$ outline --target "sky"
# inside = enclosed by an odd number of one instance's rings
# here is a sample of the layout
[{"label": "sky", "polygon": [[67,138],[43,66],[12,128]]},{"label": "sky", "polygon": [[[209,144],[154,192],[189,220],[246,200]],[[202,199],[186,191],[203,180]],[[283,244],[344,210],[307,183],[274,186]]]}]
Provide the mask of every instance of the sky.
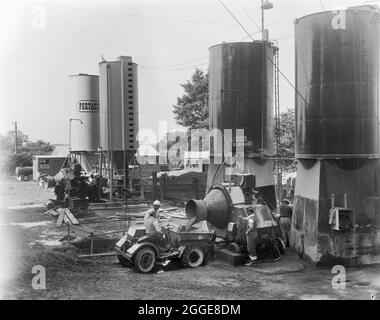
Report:
[{"label": "sky", "polygon": [[[47,1],[21,0],[0,0],[0,133],[4,134],[13,129],[13,124],[17,120],[19,130],[28,135],[31,142],[40,139],[53,143],[68,143],[68,131],[70,114],[72,109],[69,75],[78,73],[99,74],[98,65],[103,55],[106,60],[114,61],[119,56],[131,56],[138,65],[139,111],[139,127],[158,132],[158,121],[167,121],[169,130],[178,129],[173,116],[172,107],[183,93],[182,83],[186,82],[197,67],[207,71],[208,64],[208,48],[216,44],[233,41],[250,41],[245,32],[217,0],[52,0]],[[348,0],[271,0],[274,8],[265,12],[265,24],[270,33],[270,39],[279,40],[281,70],[294,84],[294,19],[316,12],[362,4],[366,1]],[[258,27],[261,23],[260,0],[222,0],[225,5],[257,40],[261,38]],[[280,82],[280,109],[294,108],[294,89],[281,77]]]}]

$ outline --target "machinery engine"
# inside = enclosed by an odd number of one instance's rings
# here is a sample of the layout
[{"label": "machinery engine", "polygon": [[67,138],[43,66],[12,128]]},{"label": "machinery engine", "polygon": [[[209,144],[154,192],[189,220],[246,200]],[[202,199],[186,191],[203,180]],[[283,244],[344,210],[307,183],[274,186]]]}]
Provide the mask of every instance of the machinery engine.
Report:
[{"label": "machinery engine", "polygon": [[202,221],[207,221],[216,234],[217,238],[221,238],[227,242],[235,243],[244,248],[246,245],[246,233],[248,226],[248,220],[251,215],[255,213],[257,224],[257,230],[261,243],[268,239],[274,239],[281,238],[281,233],[277,223],[274,219],[271,211],[268,206],[262,199],[259,193],[255,191],[255,175],[243,175],[240,183],[234,182],[230,182],[214,185],[203,200],[192,200],[188,201],[185,208],[188,221],[186,228],[188,231],[195,224]]}]

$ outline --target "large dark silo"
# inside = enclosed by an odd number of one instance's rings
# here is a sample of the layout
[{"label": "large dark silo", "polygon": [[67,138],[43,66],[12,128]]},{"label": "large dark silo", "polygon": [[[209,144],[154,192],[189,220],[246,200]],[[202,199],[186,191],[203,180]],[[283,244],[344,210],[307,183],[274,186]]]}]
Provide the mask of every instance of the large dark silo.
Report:
[{"label": "large dark silo", "polygon": [[273,156],[275,152],[273,112],[273,54],[274,49],[270,42],[257,41],[246,43],[224,43],[210,48],[209,90],[210,114],[210,127],[221,129],[244,129],[247,139],[245,143],[245,150],[262,155]]},{"label": "large dark silo", "polygon": [[[377,253],[380,247],[380,238],[377,231],[380,226],[380,177],[379,100],[380,70],[380,13],[370,7],[358,7],[339,12],[322,12],[299,18],[295,23],[296,85],[299,94],[296,94],[296,155],[298,159],[297,180],[292,228],[292,244],[298,248],[302,247],[310,261],[319,264],[368,264],[380,262],[380,257]],[[338,13],[341,20],[337,25]]]},{"label": "large dark silo", "polygon": [[379,14],[373,11],[363,10],[347,10],[345,16],[345,29],[335,29],[333,25],[337,13],[331,12],[325,12],[309,15],[298,20],[295,26],[296,48],[296,75],[298,92],[306,99],[296,96],[297,134],[296,154],[298,158],[314,158],[321,157],[326,158],[379,157],[380,153],[379,136],[379,75],[380,33]]},{"label": "large dark silo", "polygon": [[[210,130],[219,129],[223,133],[224,146],[231,144],[234,149],[239,143],[244,145],[244,164],[236,169],[241,173],[255,173],[257,185],[272,208],[276,208],[276,198],[274,184],[273,161],[262,158],[275,155],[273,100],[274,93],[273,83],[274,69],[273,62],[276,49],[270,41],[255,41],[253,42],[223,43],[209,48],[210,61],[209,72],[209,90]],[[220,170],[220,164],[213,164],[216,156],[217,145],[221,143],[216,136],[211,139],[211,163],[209,167],[207,189],[217,182],[223,182],[226,178],[226,170]],[[244,130],[244,138],[236,142],[236,133],[237,129]],[[232,129],[232,141],[227,141],[227,135],[224,131]]]}]

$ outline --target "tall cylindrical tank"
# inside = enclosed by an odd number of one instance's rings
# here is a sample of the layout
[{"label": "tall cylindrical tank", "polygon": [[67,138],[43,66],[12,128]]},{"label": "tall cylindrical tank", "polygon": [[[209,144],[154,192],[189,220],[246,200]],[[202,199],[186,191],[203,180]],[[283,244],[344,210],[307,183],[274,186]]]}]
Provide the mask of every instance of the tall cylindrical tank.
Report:
[{"label": "tall cylindrical tank", "polygon": [[138,130],[138,101],[137,64],[133,63],[132,57],[120,56],[117,61],[104,61],[99,64],[100,80],[100,145],[104,151],[110,150],[113,151],[137,151],[137,145],[136,137]]},{"label": "tall cylindrical tank", "polygon": [[[274,155],[273,93],[273,74],[274,48],[270,42],[264,41],[253,41],[255,42],[225,43],[213,46],[209,50],[210,56],[209,83],[210,129],[244,129],[244,146],[246,151],[250,151],[257,154],[270,156]],[[215,148],[212,144],[211,151]],[[231,137],[235,137],[234,131]]]},{"label": "tall cylindrical tank", "polygon": [[96,75],[78,74],[70,76],[71,88],[72,95],[71,118],[69,125],[70,135],[69,147],[71,152],[81,152],[85,151],[90,152],[97,152],[99,145],[99,77]]},{"label": "tall cylindrical tank", "polygon": [[380,16],[378,12],[368,7],[347,10],[339,12],[322,12],[306,16],[297,20],[295,24],[296,78],[296,86],[299,94],[296,94],[296,158],[363,158],[380,157],[379,134],[379,118],[380,26]]}]

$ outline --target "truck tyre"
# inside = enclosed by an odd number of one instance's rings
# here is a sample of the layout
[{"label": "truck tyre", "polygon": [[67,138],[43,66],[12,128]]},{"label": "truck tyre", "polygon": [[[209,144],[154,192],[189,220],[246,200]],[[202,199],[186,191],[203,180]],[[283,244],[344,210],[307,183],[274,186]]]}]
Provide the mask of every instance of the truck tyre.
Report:
[{"label": "truck tyre", "polygon": [[156,259],[156,255],[153,249],[145,247],[138,251],[138,252],[135,256],[134,261],[134,265],[136,270],[141,273],[148,273],[152,271],[155,265]]},{"label": "truck tyre", "polygon": [[121,265],[125,266],[126,267],[130,267],[134,264],[133,263],[124,257],[120,255],[117,256],[117,257]]},{"label": "truck tyre", "polygon": [[181,261],[184,266],[187,267],[195,268],[200,266],[204,263],[205,259],[205,254],[203,250],[199,248],[186,248],[181,257]]}]

